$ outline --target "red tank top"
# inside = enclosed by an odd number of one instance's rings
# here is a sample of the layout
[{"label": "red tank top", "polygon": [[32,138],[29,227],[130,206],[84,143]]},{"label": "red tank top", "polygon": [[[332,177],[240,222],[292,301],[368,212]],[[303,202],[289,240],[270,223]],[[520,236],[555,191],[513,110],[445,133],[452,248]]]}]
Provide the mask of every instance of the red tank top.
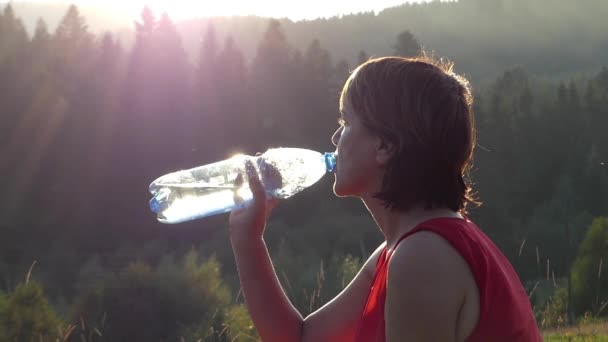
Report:
[{"label": "red tank top", "polygon": [[[401,237],[397,243],[419,231],[430,231],[441,236],[453,246],[467,262],[475,279],[479,291],[480,299],[479,318],[477,324],[467,342],[487,342],[491,341],[530,342],[542,341],[528,297],[515,271],[507,259],[493,242],[471,221],[457,218],[437,218],[423,222]],[[385,342],[385,328],[384,313],[388,266],[391,255],[384,248],[378,260],[371,288],[362,315],[356,340],[358,342]]]}]

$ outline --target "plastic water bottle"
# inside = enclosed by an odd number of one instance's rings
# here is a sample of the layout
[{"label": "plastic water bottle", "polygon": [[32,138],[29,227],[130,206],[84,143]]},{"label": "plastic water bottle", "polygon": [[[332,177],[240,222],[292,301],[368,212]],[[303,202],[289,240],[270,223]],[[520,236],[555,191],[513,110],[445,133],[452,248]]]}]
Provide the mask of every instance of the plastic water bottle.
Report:
[{"label": "plastic water bottle", "polygon": [[[250,159],[257,170],[267,195],[282,199],[288,198],[315,183],[327,173],[334,171],[336,160],[334,153],[329,152],[323,154],[311,150],[296,148],[277,148],[269,150],[260,156],[237,155],[229,159],[187,170],[179,171],[162,176],[150,184],[149,190],[153,196],[149,203],[151,210],[157,214],[157,218],[161,223],[174,224],[223,213],[247,206],[252,202],[253,194],[249,188],[247,174],[245,170],[245,160]],[[239,173],[243,178],[242,185],[234,184]]]}]

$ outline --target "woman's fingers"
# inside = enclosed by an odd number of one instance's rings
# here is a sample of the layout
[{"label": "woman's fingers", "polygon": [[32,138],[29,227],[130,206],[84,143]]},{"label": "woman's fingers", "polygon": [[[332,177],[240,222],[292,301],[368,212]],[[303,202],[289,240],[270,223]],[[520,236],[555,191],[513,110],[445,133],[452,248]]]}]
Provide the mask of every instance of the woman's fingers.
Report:
[{"label": "woman's fingers", "polygon": [[234,203],[238,203],[239,204],[243,202],[244,200],[240,194],[239,190],[242,186],[244,182],[244,180],[243,176],[241,172],[239,172],[234,182],[235,190],[233,193],[233,197]]}]

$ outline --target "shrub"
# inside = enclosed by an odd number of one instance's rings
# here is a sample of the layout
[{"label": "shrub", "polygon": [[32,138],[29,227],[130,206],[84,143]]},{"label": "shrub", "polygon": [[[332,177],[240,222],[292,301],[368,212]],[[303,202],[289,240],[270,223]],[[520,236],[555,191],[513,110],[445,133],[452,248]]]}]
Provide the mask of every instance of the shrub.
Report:
[{"label": "shrub", "polygon": [[542,328],[551,328],[562,327],[566,325],[567,321],[567,288],[560,288],[555,288],[555,290],[547,302],[541,314],[541,318],[540,323]]},{"label": "shrub", "polygon": [[594,315],[605,314],[604,305],[608,299],[608,281],[604,270],[604,266],[608,261],[608,218],[601,217],[595,219],[588,230],[584,240],[581,244],[579,250],[578,255],[573,265],[572,274],[572,287],[574,306],[577,313],[580,314],[587,311],[591,311]]},{"label": "shrub", "polygon": [[0,340],[25,342],[46,340],[56,336],[57,327],[61,324],[50,306],[44,294],[42,286],[36,282],[31,281],[25,284],[20,284],[9,296],[0,295]]},{"label": "shrub", "polygon": [[[187,341],[202,339],[206,341],[213,341],[227,339],[229,333],[238,334],[238,323],[247,319],[232,309],[230,292],[221,277],[219,264],[213,257],[203,262],[199,261],[197,252],[189,252],[178,264],[169,256],[164,257],[156,268],[144,262],[136,262],[131,264],[101,286],[85,295],[79,305],[78,316],[89,325],[88,330],[98,329],[104,337],[98,340],[115,342],[130,341],[180,341],[182,338]],[[230,317],[236,326],[229,332],[224,322]],[[78,337],[78,332],[73,337]]]}]

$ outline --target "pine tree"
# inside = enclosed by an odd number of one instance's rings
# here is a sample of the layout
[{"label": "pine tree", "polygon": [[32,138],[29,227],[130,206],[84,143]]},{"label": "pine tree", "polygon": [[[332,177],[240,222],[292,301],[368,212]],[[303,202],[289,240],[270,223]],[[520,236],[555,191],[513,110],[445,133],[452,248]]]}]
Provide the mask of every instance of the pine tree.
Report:
[{"label": "pine tree", "polygon": [[[53,53],[52,68],[54,72],[54,76],[58,82],[62,93],[72,102],[78,102],[83,99],[79,91],[85,86],[81,83],[89,81],[85,76],[90,70],[92,58],[94,37],[88,30],[86,20],[81,16],[77,6],[71,5],[59,24],[52,38],[52,47]],[[78,104],[80,110],[84,104]]]},{"label": "pine tree", "polygon": [[22,84],[19,79],[25,76],[19,71],[30,66],[23,63],[28,59],[28,37],[24,26],[21,20],[17,18],[10,3],[8,3],[0,16],[0,87],[0,107],[3,111],[5,115],[20,112],[27,103],[25,99],[19,99],[24,96],[25,89],[18,88]]},{"label": "pine tree", "polygon": [[595,100],[592,104],[592,117],[594,130],[592,132],[594,140],[597,145],[599,152],[605,156],[608,156],[608,136],[605,127],[608,127],[608,67],[603,67],[602,69],[593,81],[595,92]]},{"label": "pine tree", "polygon": [[568,96],[569,102],[571,109],[575,110],[579,110],[581,106],[580,98],[578,90],[576,85],[573,80],[569,83],[568,90]]},{"label": "pine tree", "polygon": [[345,59],[341,59],[336,65],[334,68],[333,74],[334,78],[334,85],[337,89],[341,90],[343,84],[349,76],[351,69],[350,65],[349,64]]},{"label": "pine tree", "polygon": [[154,106],[145,94],[150,93],[149,89],[152,85],[151,73],[154,69],[155,55],[153,36],[155,30],[157,26],[157,22],[151,10],[147,6],[142,10],[140,22],[135,22],[136,30],[136,34],[135,43],[130,55],[127,71],[126,82],[126,91],[123,100],[123,104],[126,114],[130,116],[132,120],[137,120],[136,116],[140,113],[145,112],[150,112]]},{"label": "pine tree", "polygon": [[9,2],[5,7],[1,16],[0,17],[0,66],[4,63],[14,63],[19,61],[24,56],[28,38],[25,28],[21,20],[15,16],[15,14],[11,4]]},{"label": "pine tree", "polygon": [[362,49],[359,53],[357,58],[358,60],[358,64],[362,64],[369,60],[370,57],[369,56],[366,51]]},{"label": "pine tree", "polygon": [[604,66],[598,75],[596,76],[595,81],[600,89],[603,90],[604,94],[608,93],[608,67]]},{"label": "pine tree", "polygon": [[213,25],[209,24],[200,45],[199,52],[199,58],[196,83],[195,98],[198,103],[198,109],[196,115],[193,119],[193,126],[196,127],[197,132],[194,137],[195,147],[199,152],[198,153],[208,158],[212,158],[220,152],[216,149],[210,148],[222,137],[220,129],[220,90],[218,84],[222,77],[220,69],[219,48],[217,38],[216,31]]},{"label": "pine tree", "polygon": [[45,21],[40,17],[37,22],[35,32],[32,41],[31,51],[32,55],[37,56],[33,58],[39,58],[43,56],[48,56],[50,47],[51,37],[49,32]]},{"label": "pine tree", "polygon": [[59,41],[65,42],[66,45],[61,47],[84,44],[89,43],[91,37],[88,31],[88,26],[84,18],[80,14],[78,7],[75,5],[71,5],[59,24],[55,32],[55,38]]},{"label": "pine tree", "polygon": [[278,70],[288,69],[292,49],[287,40],[279,21],[275,19],[270,19],[267,29],[258,48],[253,64],[258,68],[262,68],[264,70],[257,70],[257,72],[261,72],[273,70],[274,68],[278,68]]},{"label": "pine tree", "polygon": [[306,51],[305,58],[305,79],[304,88],[300,97],[303,101],[302,105],[299,109],[302,111],[298,115],[301,119],[302,134],[301,141],[312,148],[320,150],[329,148],[329,138],[335,129],[336,120],[337,96],[338,93],[331,83],[331,76],[333,65],[329,52],[321,46],[320,41],[316,39],[311,42]]},{"label": "pine tree", "polygon": [[157,21],[151,9],[146,5],[141,12],[141,22],[135,22],[136,28],[137,33],[143,36],[151,36],[156,28],[157,24]]},{"label": "pine tree", "polygon": [[326,49],[322,48],[319,40],[315,38],[308,47],[306,51],[306,62],[309,76],[316,80],[323,80],[324,78],[328,78],[331,73],[332,62],[329,53]]},{"label": "pine tree", "polygon": [[567,89],[564,83],[565,82],[560,82],[560,83],[557,90],[557,96],[558,106],[565,109],[568,105],[568,98]]},{"label": "pine tree", "polygon": [[217,69],[218,73],[217,85],[220,130],[219,132],[222,138],[218,140],[222,147],[221,151],[225,154],[227,152],[246,151],[251,141],[255,136],[255,124],[252,120],[250,108],[247,104],[247,89],[248,81],[244,58],[242,51],[236,46],[232,37],[228,36],[225,40],[222,50],[218,56]]},{"label": "pine tree", "polygon": [[[23,156],[25,146],[30,143],[23,135],[17,136],[17,132],[24,134],[28,131],[24,128],[30,123],[29,118],[24,115],[32,100],[32,87],[36,86],[31,78],[32,68],[31,57],[28,53],[29,45],[27,33],[21,20],[16,17],[10,2],[0,14],[0,144],[3,148],[3,157],[0,163],[0,170],[4,171],[0,175],[0,179],[12,179],[12,181],[0,184],[11,190],[19,180],[15,180],[19,173],[22,161],[28,158]],[[16,200],[12,200],[4,207],[11,207],[16,206]],[[1,215],[4,209],[0,209]]]},{"label": "pine tree", "polygon": [[522,91],[519,102],[519,107],[522,113],[523,113],[527,116],[531,116],[532,107],[534,103],[534,98],[531,91],[529,86],[526,83],[526,85]]},{"label": "pine tree", "polygon": [[422,50],[420,43],[418,41],[410,31],[407,30],[402,32],[398,35],[396,44],[393,47],[395,56],[412,57],[418,56]]},{"label": "pine tree", "polygon": [[[131,54],[127,76],[127,92],[128,124],[129,130],[138,128],[140,133],[130,139],[141,159],[141,165],[149,164],[142,172],[151,174],[150,168],[175,166],[187,162],[183,159],[191,152],[191,141],[189,141],[191,125],[188,121],[191,107],[190,84],[190,67],[179,35],[173,22],[165,12],[157,23],[147,7],[142,12],[142,22],[137,24],[136,44]],[[156,157],[159,153],[163,155],[162,160]]]},{"label": "pine tree", "polygon": [[[155,93],[156,101],[155,116],[159,125],[157,129],[159,149],[167,151],[169,158],[162,164],[171,165],[188,165],[193,154],[192,150],[195,145],[192,135],[197,133],[192,124],[192,107],[191,66],[183,46],[182,40],[172,19],[165,12],[161,17],[154,36],[155,41],[157,61],[154,72],[153,80],[156,89]],[[172,141],[168,142],[160,137],[163,135],[172,137]]]},{"label": "pine tree", "polygon": [[259,45],[252,64],[252,70],[251,93],[255,101],[254,119],[258,125],[256,132],[259,139],[253,145],[264,151],[269,145],[282,144],[288,144],[297,123],[295,121],[299,119],[291,115],[292,110],[290,90],[293,82],[291,75],[293,71],[293,66],[291,57],[293,52],[292,48],[289,44],[278,20],[273,19],[269,21],[268,27]]}]

